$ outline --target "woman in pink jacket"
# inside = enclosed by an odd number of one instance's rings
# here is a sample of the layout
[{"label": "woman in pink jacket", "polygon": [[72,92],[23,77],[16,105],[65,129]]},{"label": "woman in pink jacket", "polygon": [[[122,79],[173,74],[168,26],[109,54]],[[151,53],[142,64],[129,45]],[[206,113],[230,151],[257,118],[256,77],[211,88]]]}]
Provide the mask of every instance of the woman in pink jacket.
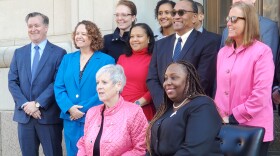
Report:
[{"label": "woman in pink jacket", "polygon": [[226,41],[226,46],[219,51],[217,62],[217,88],[215,100],[217,104],[220,113],[225,123],[265,127],[265,134],[260,155],[264,156],[267,155],[269,144],[273,139],[273,112],[271,96],[271,89],[273,80],[274,66],[271,48],[260,41],[258,17],[254,7],[243,2],[237,2],[233,4],[227,17],[228,37]]},{"label": "woman in pink jacket", "polygon": [[145,155],[146,150],[145,139],[145,133],[148,123],[146,118],[140,106],[124,100],[120,95],[121,92],[125,84],[126,80],[123,69],[120,65],[106,65],[99,70],[96,75],[97,85],[97,90],[99,98],[104,104],[92,108],[87,112],[84,131],[84,136],[80,138],[77,144],[78,148],[78,156],[138,156]]}]

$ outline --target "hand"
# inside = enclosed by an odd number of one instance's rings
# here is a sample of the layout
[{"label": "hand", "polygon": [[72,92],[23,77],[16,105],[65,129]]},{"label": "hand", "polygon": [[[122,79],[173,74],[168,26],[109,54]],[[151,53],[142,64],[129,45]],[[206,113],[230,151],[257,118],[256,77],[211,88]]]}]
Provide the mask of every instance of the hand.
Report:
[{"label": "hand", "polygon": [[38,111],[35,111],[32,115],[33,118],[37,119],[41,119],[41,114],[40,110],[36,110]]},{"label": "hand", "polygon": [[71,107],[68,111],[70,114],[70,119],[72,120],[76,120],[82,117],[84,116],[82,115],[86,114],[78,109],[82,108],[84,107],[79,105],[75,105]]},{"label": "hand", "polygon": [[278,91],[279,90],[275,90],[272,94],[272,99],[274,104],[280,104],[280,95]]},{"label": "hand", "polygon": [[228,116],[221,118],[223,119],[223,123],[229,123],[229,117]]},{"label": "hand", "polygon": [[32,114],[38,110],[40,109],[35,106],[35,101],[30,101],[32,102],[26,102],[25,106],[24,104],[24,109],[22,109],[26,112],[25,113],[31,116]]}]

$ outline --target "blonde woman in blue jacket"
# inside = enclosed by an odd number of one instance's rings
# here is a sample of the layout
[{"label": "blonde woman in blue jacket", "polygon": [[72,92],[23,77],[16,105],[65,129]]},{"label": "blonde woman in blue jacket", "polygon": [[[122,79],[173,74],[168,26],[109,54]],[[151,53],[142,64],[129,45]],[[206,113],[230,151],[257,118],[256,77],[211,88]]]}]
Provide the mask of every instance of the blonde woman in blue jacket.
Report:
[{"label": "blonde woman in blue jacket", "polygon": [[108,55],[105,54],[97,50],[102,48],[103,44],[103,40],[100,32],[97,26],[93,23],[89,21],[81,21],[76,26],[72,36],[76,48],[79,49],[78,51],[65,55],[59,68],[54,86],[56,100],[61,110],[60,116],[63,120],[64,128],[64,136],[66,147],[67,152],[67,156],[76,156],[78,149],[76,146],[76,144],[81,136],[83,136],[84,127],[85,115],[89,108],[101,104],[98,98],[96,90],[96,82],[95,75],[98,70],[103,66],[109,64],[114,64],[114,59]]}]

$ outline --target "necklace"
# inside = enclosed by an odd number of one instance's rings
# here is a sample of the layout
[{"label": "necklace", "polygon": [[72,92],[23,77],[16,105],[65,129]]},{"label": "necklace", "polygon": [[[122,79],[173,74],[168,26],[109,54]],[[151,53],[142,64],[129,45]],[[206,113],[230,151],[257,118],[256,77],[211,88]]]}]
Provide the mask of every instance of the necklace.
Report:
[{"label": "necklace", "polygon": [[173,108],[175,109],[180,108],[184,103],[185,105],[185,103],[189,98],[188,97],[182,101],[178,106],[175,106],[173,102]]}]

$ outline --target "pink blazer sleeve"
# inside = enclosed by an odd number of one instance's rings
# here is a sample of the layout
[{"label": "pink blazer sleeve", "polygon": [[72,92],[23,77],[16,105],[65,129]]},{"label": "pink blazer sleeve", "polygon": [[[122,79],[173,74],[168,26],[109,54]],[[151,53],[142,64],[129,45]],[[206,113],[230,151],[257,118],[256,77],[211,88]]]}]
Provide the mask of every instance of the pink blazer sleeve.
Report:
[{"label": "pink blazer sleeve", "polygon": [[134,119],[130,120],[128,127],[130,131],[131,138],[133,146],[133,149],[124,153],[122,156],[133,156],[137,155],[140,156],[144,156],[146,152],[145,135],[146,137],[146,129],[148,125],[148,123],[144,114],[140,106],[136,114],[134,114]]}]

